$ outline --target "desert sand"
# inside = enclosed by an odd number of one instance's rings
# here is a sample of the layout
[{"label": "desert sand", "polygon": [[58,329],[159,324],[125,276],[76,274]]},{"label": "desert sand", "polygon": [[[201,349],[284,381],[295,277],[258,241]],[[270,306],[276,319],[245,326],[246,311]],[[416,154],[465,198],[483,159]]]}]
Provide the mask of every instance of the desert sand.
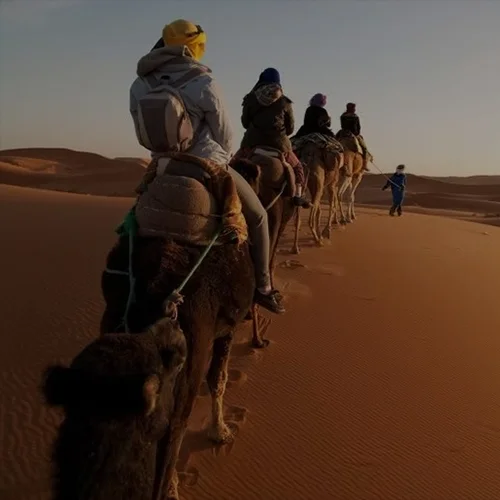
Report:
[{"label": "desert sand", "polygon": [[[407,213],[401,218],[388,218],[385,208],[358,208],[358,222],[335,233],[331,247],[311,248],[307,225],[303,224],[300,257],[288,255],[293,230],[289,229],[279,255],[278,281],[287,298],[287,315],[273,318],[266,335],[273,341],[266,351],[248,348],[248,332],[243,328],[233,349],[226,403],[226,415],[237,435],[233,444],[215,449],[202,433],[209,416],[210,400],[203,386],[180,457],[184,500],[236,500],[496,500],[500,491],[500,314],[498,299],[500,287],[500,228],[458,220],[454,199],[476,199],[464,213],[483,214],[481,202],[498,203],[498,182],[471,185],[411,177],[410,191],[434,193],[437,207],[414,207],[428,214],[443,213],[454,217]],[[68,361],[96,336],[102,307],[99,282],[106,253],[115,240],[113,231],[133,201],[116,195],[132,192],[143,167],[133,159],[101,160],[102,171],[86,156],[64,150],[19,150],[0,153],[1,302],[0,497],[4,500],[48,500],[50,445],[61,415],[43,406],[38,390],[41,372],[51,361]],[[387,197],[378,198],[382,177],[368,176],[358,198],[373,206],[389,203]],[[58,191],[70,190],[108,196],[86,196]]]}]

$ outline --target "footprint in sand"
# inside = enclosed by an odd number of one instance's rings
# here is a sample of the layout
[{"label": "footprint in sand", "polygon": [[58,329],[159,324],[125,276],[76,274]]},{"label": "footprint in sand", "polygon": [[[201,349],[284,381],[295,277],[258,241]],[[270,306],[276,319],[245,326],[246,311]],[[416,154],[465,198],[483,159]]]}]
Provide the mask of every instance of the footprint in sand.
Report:
[{"label": "footprint in sand", "polygon": [[310,287],[298,281],[292,279],[282,280],[276,277],[277,288],[281,290],[284,294],[291,295],[297,295],[303,297],[312,297],[312,292]]},{"label": "footprint in sand", "polygon": [[199,479],[200,474],[198,469],[194,467],[189,467],[183,471],[178,471],[179,484],[183,487],[192,487],[196,485]]},{"label": "footprint in sand", "polygon": [[[239,433],[242,426],[246,421],[248,411],[246,408],[235,406],[231,406],[226,409],[224,417],[226,424],[232,432],[234,438],[236,438]],[[213,446],[213,453],[216,457],[221,455],[226,456],[230,454],[237,440],[233,439],[228,443]]]},{"label": "footprint in sand", "polygon": [[229,406],[225,412],[225,418],[226,422],[230,423],[245,424],[248,412],[247,408],[236,406]]},{"label": "footprint in sand", "polygon": [[248,378],[246,374],[243,372],[239,370],[234,369],[230,369],[229,371],[228,369],[228,377],[227,388],[229,388],[242,385],[246,382]]},{"label": "footprint in sand", "polygon": [[316,267],[311,270],[320,274],[342,277],[346,274],[345,268],[339,265],[333,264],[324,264],[324,265],[317,267]]},{"label": "footprint in sand", "polygon": [[308,267],[299,261],[295,259],[286,259],[279,264],[278,267],[293,270],[301,268],[308,270]]}]

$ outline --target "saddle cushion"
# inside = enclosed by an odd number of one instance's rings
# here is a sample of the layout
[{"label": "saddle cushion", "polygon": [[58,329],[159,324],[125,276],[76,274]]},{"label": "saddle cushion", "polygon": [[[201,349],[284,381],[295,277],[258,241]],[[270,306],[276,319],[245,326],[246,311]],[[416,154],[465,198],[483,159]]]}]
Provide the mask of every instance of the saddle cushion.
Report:
[{"label": "saddle cushion", "polygon": [[[241,210],[241,204],[233,181],[227,169],[202,159],[183,154],[176,153],[172,159],[161,159],[157,161],[155,177],[149,183],[137,202],[135,212],[139,230],[139,235],[170,238],[178,242],[204,246],[208,244],[222,227],[221,237],[232,232],[241,243],[247,239],[247,228]],[[218,245],[224,240],[218,240]]]},{"label": "saddle cushion", "polygon": [[345,150],[342,145],[336,138],[328,136],[316,132],[299,137],[295,137],[291,139],[294,149],[300,154],[301,149],[307,145],[312,143],[319,148],[334,153],[341,153]]},{"label": "saddle cushion", "polygon": [[261,172],[261,184],[274,190],[279,191],[283,188],[283,183],[287,183],[283,192],[283,196],[288,197],[293,196],[295,192],[295,174],[290,164],[285,161],[284,156],[280,151],[269,148],[255,148],[252,153],[249,159],[253,162],[260,166]]}]

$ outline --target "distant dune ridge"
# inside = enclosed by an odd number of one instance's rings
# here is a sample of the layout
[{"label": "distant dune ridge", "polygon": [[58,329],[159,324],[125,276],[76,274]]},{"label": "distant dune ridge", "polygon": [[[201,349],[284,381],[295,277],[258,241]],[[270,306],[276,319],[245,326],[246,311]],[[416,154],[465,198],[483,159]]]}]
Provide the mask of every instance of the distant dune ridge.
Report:
[{"label": "distant dune ridge", "polygon": [[[140,181],[149,160],[145,158],[131,157],[119,157],[112,159],[93,153],[57,148],[25,148],[0,151],[0,184],[94,195],[128,197],[134,196],[134,189]],[[408,174],[408,189],[405,204],[410,210],[423,211],[431,210],[448,215],[447,211],[455,211],[454,215],[500,226],[500,176],[442,177],[427,177]],[[381,174],[371,173],[365,176],[356,195],[356,203],[379,207],[388,205],[390,200],[389,194],[380,190],[385,181]]]},{"label": "distant dune ridge", "polygon": [[133,196],[134,189],[140,180],[149,161],[141,158],[121,158],[111,159],[97,154],[56,148],[31,148],[29,149],[16,149],[0,151],[0,184],[5,184],[76,193],[109,196]]},{"label": "distant dune ridge", "polygon": [[[134,190],[140,180],[149,161],[147,158],[125,157],[107,158],[98,154],[59,148],[27,148],[0,151],[0,184],[92,195],[129,197],[134,196]],[[500,176],[490,176],[480,175],[468,177],[427,177],[408,174],[408,190],[405,203],[408,210],[426,213],[437,213],[443,215],[451,215],[493,225],[500,225]],[[382,175],[373,172],[365,176],[356,194],[356,203],[376,207],[384,207],[389,204],[390,196],[380,190],[385,181]]]}]

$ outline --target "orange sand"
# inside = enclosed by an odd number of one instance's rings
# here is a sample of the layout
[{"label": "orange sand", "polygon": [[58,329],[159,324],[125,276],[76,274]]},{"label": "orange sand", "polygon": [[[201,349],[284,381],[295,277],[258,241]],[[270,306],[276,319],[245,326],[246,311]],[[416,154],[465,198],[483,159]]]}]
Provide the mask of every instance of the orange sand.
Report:
[{"label": "orange sand", "polygon": [[[406,213],[403,218],[390,219],[383,210],[358,209],[359,220],[344,231],[335,232],[332,246],[319,249],[310,247],[308,229],[304,223],[302,234],[303,253],[298,258],[287,254],[292,234],[289,229],[280,254],[279,283],[287,296],[287,315],[273,319],[267,334],[273,342],[266,352],[248,348],[247,331],[242,331],[233,351],[226,403],[227,416],[238,436],[232,445],[214,449],[203,436],[211,403],[203,386],[181,454],[183,500],[461,500],[496,500],[500,491],[500,310],[498,303],[500,276],[500,229],[448,218]],[[95,336],[102,306],[98,281],[106,254],[114,239],[113,229],[131,205],[131,199],[85,196],[0,185],[1,270],[0,293],[2,323],[0,414],[0,496],[4,500],[48,500],[49,447],[60,415],[42,406],[37,388],[43,367],[55,360],[67,361]]]}]

